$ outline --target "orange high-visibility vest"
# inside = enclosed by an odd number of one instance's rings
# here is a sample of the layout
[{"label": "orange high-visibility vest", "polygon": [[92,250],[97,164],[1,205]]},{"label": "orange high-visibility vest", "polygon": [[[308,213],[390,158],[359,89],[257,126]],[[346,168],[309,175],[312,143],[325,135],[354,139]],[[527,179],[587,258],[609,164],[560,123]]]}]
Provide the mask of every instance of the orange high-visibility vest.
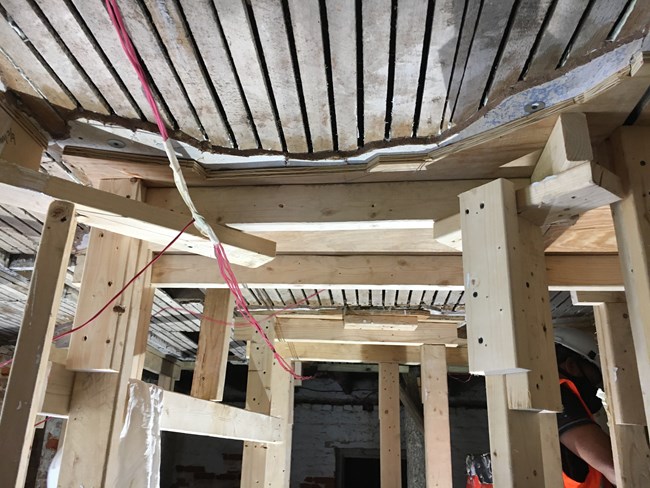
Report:
[{"label": "orange high-visibility vest", "polygon": [[[589,471],[585,480],[581,482],[575,481],[563,472],[564,488],[601,488],[601,484],[604,479],[604,475],[588,464]],[[580,401],[590,419],[592,419],[592,415],[574,383],[570,380],[561,378],[559,383],[565,385],[570,388]],[[604,486],[611,486],[611,484],[606,481]]]}]

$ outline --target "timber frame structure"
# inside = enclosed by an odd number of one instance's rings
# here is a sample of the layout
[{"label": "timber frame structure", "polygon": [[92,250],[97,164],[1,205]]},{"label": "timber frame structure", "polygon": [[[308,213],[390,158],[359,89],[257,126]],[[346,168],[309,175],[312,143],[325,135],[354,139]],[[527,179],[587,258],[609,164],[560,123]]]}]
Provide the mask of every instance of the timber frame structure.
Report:
[{"label": "timber frame structure", "polygon": [[[249,289],[334,290],[464,290],[466,317],[383,310],[290,311],[259,317],[279,353],[297,367],[307,361],[379,364],[382,488],[400,488],[399,365],[420,365],[428,487],[452,487],[447,371],[452,365],[486,377],[492,460],[496,487],[561,487],[561,465],[555,413],[562,410],[548,290],[570,291],[574,305],[593,306],[608,403],[608,417],[619,488],[650,487],[650,453],[647,437],[650,402],[650,115],[646,106],[650,85],[650,55],[641,35],[615,49],[625,62],[578,95],[488,127],[490,111],[522,100],[502,97],[500,103],[468,116],[457,140],[418,152],[380,152],[365,164],[222,170],[186,157],[181,162],[194,200],[225,246],[239,281]],[[118,486],[120,478],[120,438],[130,396],[151,394],[140,381],[146,360],[155,288],[206,289],[191,396],[170,391],[179,365],[157,357],[163,392],[159,392],[158,430],[244,440],[241,487],[289,487],[295,380],[279,366],[263,339],[235,315],[235,304],[212,256],[212,244],[193,228],[160,152],[81,146],[60,135],[52,137],[64,141],[60,162],[84,185],[41,171],[22,154],[0,154],[0,205],[11,205],[46,216],[0,420],[0,486],[23,486],[35,424],[39,415],[66,418],[60,487]],[[74,325],[81,327],[64,350],[51,345],[77,222],[91,226]],[[9,118],[33,129],[32,140],[39,142],[35,121],[52,136],[59,117],[46,117],[52,107],[10,85],[3,102]],[[222,404],[230,340],[248,342],[248,383],[245,409]],[[183,235],[95,321],[82,326],[183,228]],[[201,136],[185,130],[181,119],[175,134],[189,147]],[[358,143],[340,139],[341,157],[355,157]],[[401,144],[430,142],[406,132]],[[211,140],[210,150],[228,145]],[[305,156],[299,143],[292,157]],[[3,11],[18,3],[1,1]],[[306,35],[295,24],[292,36]],[[321,156],[333,152],[324,144]],[[372,119],[366,115],[368,138]]]}]

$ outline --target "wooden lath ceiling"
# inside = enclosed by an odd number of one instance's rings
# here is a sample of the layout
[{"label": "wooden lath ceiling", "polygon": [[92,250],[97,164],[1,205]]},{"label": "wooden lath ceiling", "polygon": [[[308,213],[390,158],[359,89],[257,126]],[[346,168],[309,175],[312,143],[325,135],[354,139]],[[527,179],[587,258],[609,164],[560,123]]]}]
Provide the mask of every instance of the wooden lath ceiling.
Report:
[{"label": "wooden lath ceiling", "polygon": [[[248,152],[271,151],[298,154],[352,151],[385,140],[430,138],[473,117],[480,108],[509,94],[516,82],[550,79],[563,65],[584,63],[594,51],[602,52],[638,35],[647,27],[649,3],[626,0],[436,0],[356,0],[134,0],[119,2],[133,41],[150,77],[167,122],[175,131],[174,136],[209,150]],[[0,74],[6,87],[16,92],[49,128],[63,127],[62,120],[88,113],[132,127],[154,121],[136,77],[120,46],[101,0],[0,0]]]}]

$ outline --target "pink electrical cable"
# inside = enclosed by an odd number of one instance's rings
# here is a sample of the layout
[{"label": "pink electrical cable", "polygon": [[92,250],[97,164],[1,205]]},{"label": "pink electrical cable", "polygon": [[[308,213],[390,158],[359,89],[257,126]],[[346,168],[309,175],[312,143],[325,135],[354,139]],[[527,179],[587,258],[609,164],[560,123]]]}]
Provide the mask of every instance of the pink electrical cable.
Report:
[{"label": "pink electrical cable", "polygon": [[[233,271],[222,244],[218,243],[214,245],[215,256],[221,273],[235,299],[235,304],[238,311],[255,329],[272,352],[275,359],[279,365],[296,379],[305,380],[311,378],[297,374],[290,364],[277,351],[274,345],[262,327],[248,309],[246,302],[242,294],[239,284]],[[106,0],[106,7],[110,18],[116,30],[123,49],[136,72],[141,83],[144,94],[153,112],[161,136],[165,143],[169,137],[157,104],[152,92],[147,78],[123,21],[122,15],[116,0]]]}]

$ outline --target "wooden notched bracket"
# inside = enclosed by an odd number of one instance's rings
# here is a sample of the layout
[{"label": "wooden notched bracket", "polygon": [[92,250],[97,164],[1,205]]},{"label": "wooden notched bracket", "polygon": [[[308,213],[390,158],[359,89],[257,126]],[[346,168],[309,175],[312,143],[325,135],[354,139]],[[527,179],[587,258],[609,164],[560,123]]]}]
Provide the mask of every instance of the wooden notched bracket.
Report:
[{"label": "wooden notched bracket", "polygon": [[[178,213],[74,183],[23,168],[0,160],[0,203],[16,206],[43,214],[50,202],[56,199],[75,203],[79,221],[94,227],[161,245],[167,245],[188,222],[188,217]],[[275,243],[271,241],[223,226],[215,225],[214,229],[232,263],[249,267],[257,267],[273,259],[275,255]],[[214,258],[213,245],[193,227],[189,227],[171,248]]]}]

